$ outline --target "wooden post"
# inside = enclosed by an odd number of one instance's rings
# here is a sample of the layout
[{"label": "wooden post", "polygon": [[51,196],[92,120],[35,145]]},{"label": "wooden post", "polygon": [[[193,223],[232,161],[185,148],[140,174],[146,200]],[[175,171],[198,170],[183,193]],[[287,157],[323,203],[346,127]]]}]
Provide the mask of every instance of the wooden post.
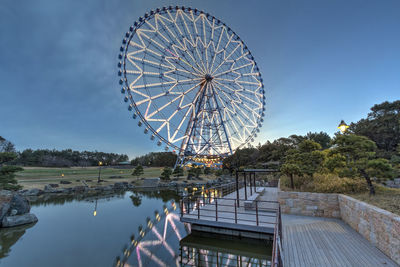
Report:
[{"label": "wooden post", "polygon": [[238,175],[238,170],[236,170],[236,188],[237,202],[238,207],[239,205],[239,190]]}]

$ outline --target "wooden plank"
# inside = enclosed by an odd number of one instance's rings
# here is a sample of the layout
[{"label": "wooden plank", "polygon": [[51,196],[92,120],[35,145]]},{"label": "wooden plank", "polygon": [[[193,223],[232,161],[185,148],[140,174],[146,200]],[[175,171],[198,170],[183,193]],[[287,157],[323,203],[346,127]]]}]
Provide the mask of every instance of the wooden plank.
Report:
[{"label": "wooden plank", "polygon": [[285,266],[363,266],[388,266],[393,267],[397,266],[392,260],[385,255],[359,234],[343,222],[337,219],[323,218],[289,215],[283,215],[284,231],[284,246]]}]

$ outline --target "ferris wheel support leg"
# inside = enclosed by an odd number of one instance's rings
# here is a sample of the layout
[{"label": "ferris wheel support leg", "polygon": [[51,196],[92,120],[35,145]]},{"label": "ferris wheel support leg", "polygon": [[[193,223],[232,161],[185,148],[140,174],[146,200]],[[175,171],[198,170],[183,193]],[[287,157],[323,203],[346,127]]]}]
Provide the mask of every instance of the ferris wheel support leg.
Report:
[{"label": "ferris wheel support leg", "polygon": [[185,158],[185,156],[178,155],[176,162],[174,166],[174,170],[178,165],[181,166],[182,166],[184,162]]}]

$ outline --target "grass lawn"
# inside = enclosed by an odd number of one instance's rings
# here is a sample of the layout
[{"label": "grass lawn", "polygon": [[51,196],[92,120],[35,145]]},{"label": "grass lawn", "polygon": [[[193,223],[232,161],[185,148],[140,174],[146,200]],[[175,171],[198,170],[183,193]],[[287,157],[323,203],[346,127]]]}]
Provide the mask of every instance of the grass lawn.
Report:
[{"label": "grass lawn", "polygon": [[[44,186],[48,184],[59,184],[61,180],[71,182],[71,184],[60,184],[60,187],[73,187],[79,185],[83,185],[83,181],[90,186],[94,186],[98,185],[97,181],[99,172],[99,167],[81,167],[59,168],[35,167],[24,167],[23,171],[16,173],[16,178],[19,184],[23,186],[24,189],[38,188],[43,189]],[[105,181],[100,184],[106,185],[124,181],[129,182],[134,182],[139,186],[141,183],[141,178],[151,178],[160,177],[163,168],[159,167],[154,167],[144,168],[144,174],[137,177],[131,175],[133,168],[125,169],[121,169],[104,166],[101,169],[101,179]],[[214,179],[215,175],[209,175],[207,178],[204,174],[200,176],[206,181],[209,179]],[[186,180],[187,174],[185,171],[184,176],[179,177],[180,182]],[[176,177],[171,176],[171,180]],[[197,182],[192,180],[187,182]]]},{"label": "grass lawn", "polygon": [[357,199],[378,207],[399,215],[400,215],[400,189],[390,188],[383,187],[378,185],[376,188],[376,195],[370,197],[369,193],[348,194],[348,195]]},{"label": "grass lawn", "polygon": [[[81,167],[61,168],[29,167],[24,167],[24,170],[16,174],[16,178],[23,181],[33,179],[33,180],[40,179],[66,179],[91,178],[98,177],[99,171],[99,167]],[[101,167],[101,178],[108,178],[111,176],[130,176],[133,178],[131,175],[133,169],[121,169],[109,167]],[[140,177],[158,177],[161,173],[162,169],[157,167],[153,167],[149,168],[144,168],[144,174]]]}]

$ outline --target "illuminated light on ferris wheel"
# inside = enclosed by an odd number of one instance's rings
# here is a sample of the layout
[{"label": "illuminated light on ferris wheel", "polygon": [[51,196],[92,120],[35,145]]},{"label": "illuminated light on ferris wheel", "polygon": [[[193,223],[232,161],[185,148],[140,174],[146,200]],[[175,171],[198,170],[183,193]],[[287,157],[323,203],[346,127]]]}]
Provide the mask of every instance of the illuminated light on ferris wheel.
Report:
[{"label": "illuminated light on ferris wheel", "polygon": [[213,155],[222,157],[231,154],[237,149],[253,141],[262,125],[265,108],[265,94],[263,82],[259,69],[249,49],[235,32],[214,16],[195,9],[180,7],[165,7],[147,13],[131,26],[125,35],[120,50],[118,68],[124,101],[129,103],[128,110],[134,113],[131,117],[138,120],[137,125],[145,127],[144,134],[151,133],[150,139],[156,141],[158,146],[166,144],[165,150],[174,149],[181,157],[190,156],[204,156]]}]

